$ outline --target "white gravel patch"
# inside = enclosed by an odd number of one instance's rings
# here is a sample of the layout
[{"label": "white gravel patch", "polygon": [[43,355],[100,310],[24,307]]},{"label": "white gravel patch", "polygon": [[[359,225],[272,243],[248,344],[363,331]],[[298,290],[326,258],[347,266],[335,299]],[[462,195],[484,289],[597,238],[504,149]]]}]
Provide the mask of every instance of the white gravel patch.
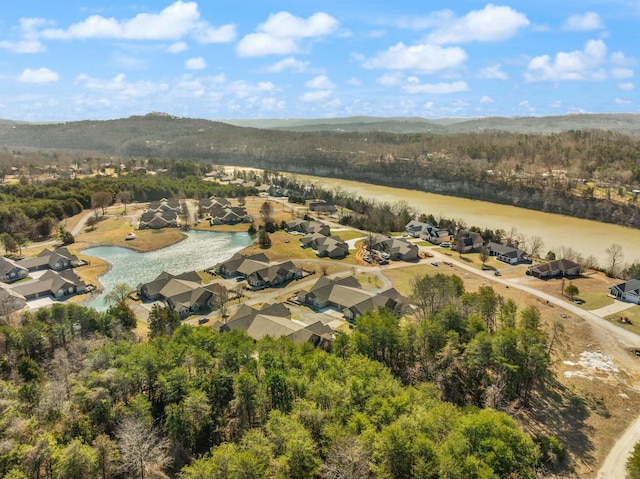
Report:
[{"label": "white gravel patch", "polygon": [[585,351],[580,354],[580,359],[577,364],[571,361],[564,361],[564,364],[570,366],[581,366],[584,370],[574,371],[567,371],[564,373],[565,377],[569,378],[577,376],[592,379],[589,373],[593,374],[598,372],[611,373],[617,373],[618,369],[615,365],[612,358],[599,350],[592,352]]}]

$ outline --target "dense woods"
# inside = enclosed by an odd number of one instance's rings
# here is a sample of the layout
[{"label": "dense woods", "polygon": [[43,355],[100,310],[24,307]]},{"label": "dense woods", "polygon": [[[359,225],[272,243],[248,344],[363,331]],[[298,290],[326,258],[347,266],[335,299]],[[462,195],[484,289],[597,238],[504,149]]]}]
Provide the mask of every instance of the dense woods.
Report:
[{"label": "dense woods", "polygon": [[353,334],[338,336],[331,352],[268,337],[256,343],[243,332],[218,333],[211,328],[176,324],[170,328],[157,328],[153,338],[141,344],[131,335],[131,313],[121,301],[104,313],[77,306],[60,304],[25,315],[11,326],[6,321],[0,329],[2,403],[0,409],[0,476],[16,478],[128,477],[143,478],[173,477],[180,471],[184,479],[229,478],[395,478],[534,477],[536,472],[564,467],[563,448],[553,437],[528,437],[502,410],[515,400],[526,406],[530,393],[549,379],[549,354],[554,342],[543,331],[538,310],[531,307],[519,311],[512,301],[503,299],[490,286],[473,293],[466,292],[460,277],[440,274],[414,280],[412,300],[417,306],[414,316],[402,320],[386,308],[358,317]]}]

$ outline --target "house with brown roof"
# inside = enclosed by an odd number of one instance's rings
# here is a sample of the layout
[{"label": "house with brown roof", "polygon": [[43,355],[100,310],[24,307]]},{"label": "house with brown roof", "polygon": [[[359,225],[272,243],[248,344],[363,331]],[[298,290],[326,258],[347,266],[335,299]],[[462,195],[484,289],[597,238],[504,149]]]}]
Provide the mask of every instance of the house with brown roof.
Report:
[{"label": "house with brown roof", "polygon": [[220,331],[243,330],[252,338],[257,341],[267,336],[274,338],[285,337],[291,340],[296,344],[311,343],[315,346],[327,349],[331,344],[333,337],[333,330],[319,321],[309,325],[291,319],[291,312],[282,304],[265,304],[259,309],[243,304],[228,322],[214,325]]},{"label": "house with brown roof", "polygon": [[461,230],[455,235],[454,244],[455,250],[461,253],[467,253],[473,251],[478,251],[481,249],[485,242],[481,235],[477,232],[465,230]]},{"label": "house with brown roof", "polygon": [[28,277],[28,269],[20,265],[15,261],[5,257],[0,257],[0,282],[12,282]]},{"label": "house with brown roof", "polygon": [[26,305],[26,298],[22,295],[16,292],[7,285],[0,282],[0,318],[14,312],[23,309]]},{"label": "house with brown roof", "polygon": [[565,259],[561,259],[533,266],[528,269],[527,274],[542,279],[542,278],[565,277],[578,276],[581,272],[581,266],[575,262]]}]

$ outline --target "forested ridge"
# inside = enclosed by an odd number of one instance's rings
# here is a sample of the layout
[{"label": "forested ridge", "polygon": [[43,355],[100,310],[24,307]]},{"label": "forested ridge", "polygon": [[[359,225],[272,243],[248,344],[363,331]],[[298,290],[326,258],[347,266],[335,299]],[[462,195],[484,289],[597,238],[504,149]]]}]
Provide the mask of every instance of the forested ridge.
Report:
[{"label": "forested ridge", "polygon": [[381,131],[355,132],[290,132],[237,127],[223,123],[153,114],[119,120],[78,122],[48,125],[0,125],[0,142],[7,146],[0,156],[0,165],[10,165],[17,148],[31,147],[91,151],[128,158],[143,158],[193,160],[216,164],[244,166],[341,178],[484,200],[640,228],[640,217],[633,192],[640,184],[640,139],[613,131],[595,130],[571,130],[547,134],[533,133],[513,133],[486,129],[478,133],[439,134],[431,133],[398,134]]}]

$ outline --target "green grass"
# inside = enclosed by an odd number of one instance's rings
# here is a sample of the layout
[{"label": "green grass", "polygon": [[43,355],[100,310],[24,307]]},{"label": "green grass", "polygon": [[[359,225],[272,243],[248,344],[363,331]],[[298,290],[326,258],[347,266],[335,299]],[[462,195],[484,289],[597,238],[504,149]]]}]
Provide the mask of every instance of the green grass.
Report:
[{"label": "green grass", "polygon": [[594,292],[590,293],[579,293],[576,298],[585,302],[577,305],[581,308],[587,310],[599,309],[600,308],[614,303],[614,299],[606,293],[602,292]]},{"label": "green grass", "polygon": [[360,238],[366,236],[366,233],[364,232],[359,231],[355,230],[349,230],[347,231],[337,231],[333,233],[332,234],[341,238],[345,242],[356,238]]},{"label": "green grass", "polygon": [[364,286],[374,288],[381,288],[383,285],[382,280],[377,276],[372,274],[364,273],[360,273],[354,277]]},{"label": "green grass", "polygon": [[[636,334],[640,334],[640,306],[634,306],[630,308],[618,313],[605,317],[605,319],[627,330]],[[624,318],[630,321],[632,324],[624,324],[619,321],[620,318]],[[640,347],[640,344],[637,346]]]},{"label": "green grass", "polygon": [[429,264],[422,264],[420,265],[410,266],[402,268],[384,270],[383,273],[392,283],[399,292],[404,295],[410,295],[412,289],[411,284],[414,278],[423,276],[427,274],[434,274],[440,271]]}]

